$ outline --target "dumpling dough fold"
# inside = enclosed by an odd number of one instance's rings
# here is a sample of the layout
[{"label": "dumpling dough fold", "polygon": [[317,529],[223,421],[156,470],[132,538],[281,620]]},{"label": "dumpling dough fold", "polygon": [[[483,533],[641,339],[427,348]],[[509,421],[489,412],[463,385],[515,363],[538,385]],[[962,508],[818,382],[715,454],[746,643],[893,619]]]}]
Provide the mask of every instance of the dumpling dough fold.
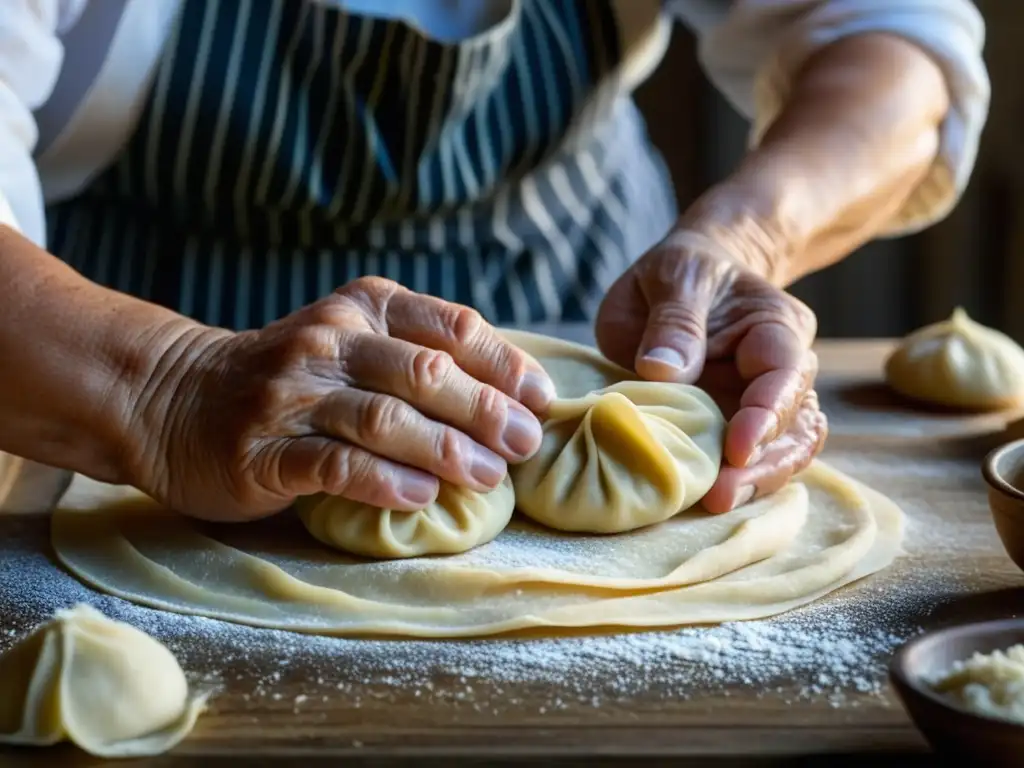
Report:
[{"label": "dumpling dough fold", "polygon": [[659,523],[698,503],[716,480],[721,460],[725,419],[713,400],[703,391],[693,386],[641,381],[623,381],[580,397],[555,400],[543,425],[544,437],[539,452],[512,471],[518,509],[535,520],[558,530],[597,533],[619,533]]},{"label": "dumpling dough fold", "polygon": [[59,612],[0,658],[0,743],[45,746],[68,740],[94,756],[115,757],[156,755],[170,749],[190,732],[207,699],[205,695],[190,697],[184,673],[172,653],[160,642],[132,626],[112,620],[85,604]]},{"label": "dumpling dough fold", "polygon": [[365,557],[387,559],[416,557],[426,555],[460,553],[493,540],[508,524],[513,512],[515,501],[511,480],[507,476],[496,489],[488,493],[478,493],[442,481],[437,499],[423,509],[411,512],[383,509],[337,497],[322,494],[299,499],[294,506],[305,526],[316,539],[329,546]]}]

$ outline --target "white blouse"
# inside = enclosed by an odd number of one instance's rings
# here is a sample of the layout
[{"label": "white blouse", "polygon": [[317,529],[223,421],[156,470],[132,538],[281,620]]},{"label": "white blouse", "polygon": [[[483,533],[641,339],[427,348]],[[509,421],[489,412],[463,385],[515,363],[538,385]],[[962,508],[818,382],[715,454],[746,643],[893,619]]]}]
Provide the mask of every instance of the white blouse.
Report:
[{"label": "white blouse", "polygon": [[[44,204],[72,197],[111,163],[131,134],[148,95],[151,80],[183,0],[2,0],[0,7],[0,222],[14,227],[39,244],[45,244]],[[792,76],[815,51],[843,37],[870,31],[891,32],[922,45],[943,68],[952,96],[952,107],[942,127],[940,152],[932,170],[889,227],[888,234],[902,234],[931,224],[951,210],[969,179],[989,104],[990,86],[981,55],[985,30],[981,16],[969,0],[609,0],[620,19],[621,35],[635,34],[636,16],[651,13],[651,2],[692,27],[699,36],[699,59],[713,83],[752,124],[751,141],[754,145],[784,105]],[[484,31],[500,22],[518,0],[317,0],[364,14],[404,19],[432,38],[457,41]],[[626,45],[639,78],[650,72],[663,55],[668,33],[661,31],[641,45]]]}]

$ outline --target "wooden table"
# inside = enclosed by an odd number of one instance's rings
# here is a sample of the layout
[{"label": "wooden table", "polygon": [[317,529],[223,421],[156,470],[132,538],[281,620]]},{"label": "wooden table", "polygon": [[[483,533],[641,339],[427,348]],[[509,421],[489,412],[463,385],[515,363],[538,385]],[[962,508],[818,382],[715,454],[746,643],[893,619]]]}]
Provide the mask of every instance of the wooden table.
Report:
[{"label": "wooden table", "polygon": [[[484,679],[469,700],[439,695],[455,681],[440,676],[431,700],[401,689],[380,697],[367,690],[360,707],[346,695],[296,710],[291,702],[309,680],[285,678],[277,687],[280,697],[250,698],[253,671],[242,669],[215,700],[191,737],[172,754],[145,764],[178,765],[223,758],[250,763],[331,764],[344,759],[347,765],[371,760],[499,764],[538,756],[588,764],[686,761],[714,765],[787,762],[835,764],[842,756],[907,765],[930,760],[924,744],[889,691],[871,697],[851,690],[843,706],[833,706],[828,700],[769,695],[738,684],[716,692],[688,691],[686,699],[650,689],[599,707],[570,702],[556,712],[540,712],[530,701],[546,700],[552,693],[531,685],[501,693],[508,706],[473,708],[473,696],[496,698]],[[1004,553],[991,525],[978,465],[985,452],[1005,439],[1006,416],[962,417],[911,410],[891,397],[880,384],[881,363],[890,344],[884,341],[824,341],[819,344],[821,400],[833,427],[824,458],[896,499],[912,518],[911,533],[927,528],[929,540],[939,541],[946,525],[951,539],[935,550],[918,546],[884,573],[849,589],[863,592],[864,607],[884,605],[892,621],[928,628],[979,618],[1014,616],[1024,604],[1024,578]],[[24,511],[46,507],[60,491],[62,474],[27,465],[4,505]],[[2,765],[93,764],[92,760],[70,749],[0,752]],[[0,518],[0,525],[19,528],[18,541],[46,549],[46,517],[19,515]],[[20,626],[17,602],[0,606],[0,626]],[[919,595],[904,605],[895,584],[913,584]],[[586,338],[579,329],[555,329],[564,335]],[[0,550],[9,537],[0,533]],[[793,688],[808,681],[792,680]]]}]

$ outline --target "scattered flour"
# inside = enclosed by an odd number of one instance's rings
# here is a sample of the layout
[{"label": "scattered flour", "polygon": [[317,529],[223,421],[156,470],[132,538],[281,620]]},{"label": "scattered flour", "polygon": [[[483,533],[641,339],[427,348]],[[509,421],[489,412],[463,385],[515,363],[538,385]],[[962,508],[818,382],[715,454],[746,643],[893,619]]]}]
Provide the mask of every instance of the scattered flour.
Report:
[{"label": "scattered flour", "polygon": [[943,574],[906,570],[863,582],[807,608],[773,619],[676,630],[533,639],[494,639],[474,641],[426,641],[329,638],[247,627],[209,619],[156,611],[92,591],[49,560],[45,521],[5,525],[0,540],[0,651],[59,609],[84,600],[115,619],[128,622],[167,643],[194,680],[242,691],[242,699],[286,704],[280,691],[287,690],[287,704],[297,712],[311,711],[328,698],[343,697],[350,707],[379,706],[407,697],[495,714],[527,706],[524,690],[537,714],[599,707],[612,702],[701,699],[734,695],[743,690],[785,701],[824,700],[835,706],[860,706],[867,699],[886,707],[885,668],[892,651],[919,630],[919,621],[937,605],[962,591]]}]

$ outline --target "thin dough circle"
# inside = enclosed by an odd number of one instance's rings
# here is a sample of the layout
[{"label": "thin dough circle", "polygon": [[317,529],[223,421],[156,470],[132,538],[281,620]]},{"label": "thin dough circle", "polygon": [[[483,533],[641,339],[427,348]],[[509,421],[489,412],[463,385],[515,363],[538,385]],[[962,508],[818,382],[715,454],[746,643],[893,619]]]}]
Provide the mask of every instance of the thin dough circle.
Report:
[{"label": "thin dough circle", "polygon": [[406,558],[427,555],[460,553],[493,540],[505,527],[511,518],[515,503],[511,481],[507,476],[496,489],[486,494],[478,493],[442,482],[437,499],[425,508],[412,512],[383,509],[337,497],[318,495],[301,499],[294,505],[300,518],[313,536],[324,544],[365,557],[378,558]]},{"label": "thin dough circle", "polygon": [[[491,543],[455,556],[365,562],[319,546],[294,515],[281,515],[246,525],[205,524],[168,512],[135,490],[77,477],[52,518],[52,543],[60,561],[78,577],[104,591],[152,607],[266,627],[325,634],[431,637],[479,637],[533,628],[588,627],[660,627],[762,618],[796,608],[889,565],[900,552],[903,514],[889,499],[817,461],[791,484],[768,498],[715,517],[692,509],[654,526],[612,536],[566,535],[515,518]],[[630,378],[588,348],[522,333],[507,334],[553,374],[560,397],[571,399]]]},{"label": "thin dough circle", "polygon": [[1024,350],[1009,336],[973,321],[958,307],[947,320],[926,326],[908,335],[885,362],[885,376],[889,386],[906,397],[943,406],[976,410],[994,410],[1011,407],[1024,403]]}]

